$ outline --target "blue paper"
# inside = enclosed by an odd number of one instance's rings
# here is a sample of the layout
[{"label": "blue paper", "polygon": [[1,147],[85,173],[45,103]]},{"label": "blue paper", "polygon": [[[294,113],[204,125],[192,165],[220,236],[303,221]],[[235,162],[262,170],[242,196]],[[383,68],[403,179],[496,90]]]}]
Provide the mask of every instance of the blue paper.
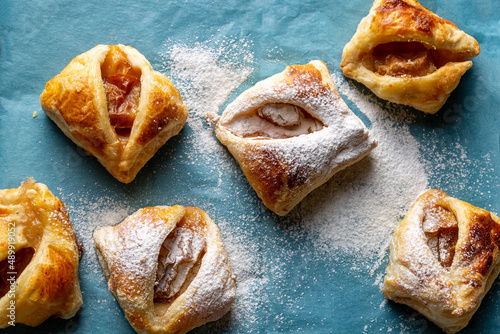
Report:
[{"label": "blue paper", "polygon": [[[61,71],[72,58],[99,44],[124,44],[133,46],[149,60],[154,68],[169,76],[176,85],[182,86],[180,77],[170,69],[172,48],[178,44],[194,48],[198,42],[207,49],[234,52],[233,62],[252,68],[248,78],[232,92],[221,106],[219,112],[239,94],[259,81],[284,70],[285,65],[306,63],[314,59],[323,60],[339,82],[364,96],[371,96],[365,87],[342,77],[339,67],[343,48],[353,35],[359,22],[369,11],[372,1],[265,1],[257,0],[235,1],[70,1],[2,0],[0,7],[0,189],[15,188],[29,176],[44,184],[67,205],[78,236],[87,242],[79,273],[84,303],[77,315],[70,320],[50,319],[35,328],[19,325],[2,331],[8,333],[134,333],[107,285],[92,248],[91,235],[103,212],[114,212],[116,225],[128,214],[148,205],[193,205],[204,209],[219,226],[232,263],[248,260],[249,268],[236,264],[242,283],[233,310],[220,320],[195,329],[193,333],[380,333],[440,333],[439,328],[408,307],[385,301],[379,285],[388,260],[388,250],[361,259],[348,248],[324,252],[319,249],[308,217],[342,195],[343,187],[349,187],[349,177],[368,173],[375,164],[372,157],[338,176],[316,191],[322,194],[320,204],[308,199],[287,217],[277,217],[264,207],[247,182],[238,165],[224,148],[205,152],[196,141],[202,120],[199,113],[193,114],[179,135],[169,140],[146,165],[131,184],[120,184],[97,161],[71,142],[41,110],[39,98],[46,82]],[[476,38],[481,46],[481,53],[441,111],[434,116],[373,100],[388,114],[394,113],[394,128],[408,130],[420,147],[421,159],[433,163],[425,164],[428,186],[440,188],[453,196],[498,213],[500,209],[498,177],[500,134],[499,128],[500,80],[500,1],[426,0],[421,3]],[[500,285],[496,282],[463,333],[495,333],[500,323]],[[344,96],[349,106],[370,127],[373,119],[365,115],[361,107]],[[225,42],[248,50],[243,52],[220,46]],[[209,126],[203,125],[209,139],[217,142]],[[242,59],[250,53],[252,60]],[[178,88],[183,96],[189,93]]]}]

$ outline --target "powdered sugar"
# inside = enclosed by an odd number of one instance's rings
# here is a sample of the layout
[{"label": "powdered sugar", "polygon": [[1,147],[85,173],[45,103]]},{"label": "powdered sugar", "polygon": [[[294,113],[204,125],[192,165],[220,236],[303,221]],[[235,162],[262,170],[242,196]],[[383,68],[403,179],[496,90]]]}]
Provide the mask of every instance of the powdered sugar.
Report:
[{"label": "powdered sugar", "polygon": [[219,227],[224,238],[224,244],[229,256],[231,265],[237,280],[236,298],[232,308],[233,317],[232,322],[233,325],[237,324],[243,328],[252,329],[251,324],[259,320],[257,312],[267,302],[269,297],[266,292],[265,288],[269,282],[268,271],[269,269],[261,256],[262,246],[252,241],[251,235],[243,229],[235,227],[232,223],[220,222]]},{"label": "powdered sugar", "polygon": [[385,112],[374,102],[355,89],[342,78],[334,75],[334,79],[340,92],[349,98],[371,121],[371,131],[380,144],[371,152],[370,156],[350,168],[335,175],[329,183],[313,193],[302,202],[299,210],[303,224],[298,233],[307,232],[311,241],[319,251],[328,253],[340,251],[355,255],[360,259],[365,259],[384,255],[394,228],[418,195],[428,187],[428,182],[423,165],[420,161],[419,144],[410,133],[407,125],[398,123],[387,117]]},{"label": "powdered sugar", "polygon": [[[218,49],[212,49],[201,43],[195,43],[191,45],[173,45],[166,55],[169,59],[165,64],[170,70],[170,76],[175,82],[177,87],[182,93],[183,98],[188,106],[190,112],[196,117],[204,117],[208,114],[218,114],[218,109],[226,100],[229,94],[245,80],[252,71],[253,55],[247,51],[250,46],[248,42],[238,43],[234,40],[229,39],[219,44]],[[238,63],[233,62],[238,58]]]},{"label": "powdered sugar", "polygon": [[82,241],[84,248],[84,254],[80,265],[84,267],[86,273],[89,269],[92,273],[101,275],[102,271],[97,259],[94,247],[93,232],[98,227],[115,225],[120,222],[127,216],[132,213],[132,209],[127,204],[109,197],[104,197],[90,200],[84,193],[72,194],[65,194],[63,190],[59,189],[63,202],[67,205],[71,220],[76,230],[78,238]]},{"label": "powdered sugar", "polygon": [[249,50],[251,44],[246,41],[238,41],[234,39],[227,39],[216,44],[216,48],[211,48],[206,44],[198,42],[191,45],[185,44],[174,44],[162,55],[165,59],[164,66],[164,71],[169,72],[169,76],[181,93],[183,99],[188,106],[189,116],[187,124],[197,135],[188,139],[198,151],[216,150],[220,147],[213,145],[205,145],[213,139],[211,131],[207,131],[206,118],[216,118],[220,107],[224,103],[231,92],[247,79],[253,70],[252,65],[254,60],[253,55]]}]

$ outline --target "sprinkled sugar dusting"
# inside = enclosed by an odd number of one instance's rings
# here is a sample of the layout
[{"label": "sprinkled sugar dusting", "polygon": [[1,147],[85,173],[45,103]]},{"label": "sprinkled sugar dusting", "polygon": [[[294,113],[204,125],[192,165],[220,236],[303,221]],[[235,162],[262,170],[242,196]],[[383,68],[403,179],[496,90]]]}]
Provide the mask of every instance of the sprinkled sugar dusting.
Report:
[{"label": "sprinkled sugar dusting", "polygon": [[333,75],[339,92],[350,100],[367,116],[371,123],[371,132],[378,141],[378,147],[373,150],[368,157],[335,175],[327,184],[311,193],[300,205],[298,212],[294,212],[290,220],[301,219],[301,226],[291,234],[306,232],[314,247],[323,254],[339,251],[354,255],[363,260],[384,255],[394,228],[419,194],[428,187],[428,181],[423,164],[421,162],[418,142],[411,134],[408,126],[391,120],[379,106],[346,82],[343,78]]},{"label": "sprinkled sugar dusting", "polygon": [[247,41],[239,44],[235,41],[228,40],[219,44],[218,49],[212,49],[202,43],[196,43],[192,45],[174,45],[168,52],[166,56],[171,60],[166,60],[166,65],[170,70],[170,78],[175,81],[177,89],[181,91],[183,97],[189,108],[190,113],[196,117],[203,117],[209,114],[218,114],[219,107],[225,102],[229,94],[243,82],[253,71],[252,64],[254,60],[252,55],[248,50],[250,46]]},{"label": "sprinkled sugar dusting", "polygon": [[165,54],[164,70],[169,72],[170,79],[174,82],[176,87],[181,93],[183,99],[188,106],[189,114],[187,125],[197,134],[189,139],[198,150],[217,150],[221,147],[217,145],[206,145],[208,141],[214,140],[211,131],[207,131],[206,118],[212,119],[216,117],[219,111],[231,92],[242,84],[253,71],[252,65],[254,60],[253,54],[249,50],[251,46],[249,42],[228,39],[216,44],[216,48],[211,48],[206,44],[197,42],[192,45],[181,44],[173,45]]},{"label": "sprinkled sugar dusting", "polygon": [[96,274],[102,274],[101,268],[98,262],[94,246],[93,233],[96,228],[104,226],[113,226],[123,221],[125,217],[132,213],[133,209],[128,205],[108,197],[102,197],[94,201],[88,200],[84,194],[64,194],[64,190],[58,189],[58,191],[61,195],[61,199],[66,205],[70,214],[70,218],[76,230],[78,238],[82,241],[84,248],[84,253],[81,261],[81,265],[89,269]]}]

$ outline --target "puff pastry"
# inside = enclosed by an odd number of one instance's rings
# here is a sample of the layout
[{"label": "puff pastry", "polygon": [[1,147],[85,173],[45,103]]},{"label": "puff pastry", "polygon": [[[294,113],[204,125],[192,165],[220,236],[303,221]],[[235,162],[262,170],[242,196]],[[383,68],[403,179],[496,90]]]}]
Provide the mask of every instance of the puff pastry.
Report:
[{"label": "puff pastry", "polygon": [[169,138],[179,133],[186,121],[188,112],[180,94],[168,78],[153,69],[145,57],[132,47],[121,45],[100,45],[74,58],[62,72],[49,81],[40,97],[42,108],[45,112],[73,142],[95,156],[108,171],[118,180],[125,183],[131,182],[142,167]]},{"label": "puff pastry", "polygon": [[235,295],[235,278],[230,265],[216,225],[205,212],[198,208],[177,206],[170,207],[159,206],[140,209],[115,227],[98,228],[93,234],[98,257],[108,282],[108,286],[115,296],[123,310],[128,321],[138,333],[184,333],[207,322],[217,320],[229,310]]},{"label": "puff pastry", "polygon": [[364,125],[347,106],[338,94],[326,65],[318,59],[308,64],[289,66],[282,72],[262,81],[243,93],[228,106],[216,124],[216,136],[229,150],[241,167],[249,182],[265,205],[278,215],[285,215],[309,193],[327,181],[333,174],[366,156],[378,144]]},{"label": "puff pastry", "polygon": [[408,105],[427,113],[435,113],[440,109],[459,82],[462,75],[473,65],[469,59],[478,55],[480,51],[479,45],[475,39],[459,29],[452,23],[441,18],[422,6],[415,0],[376,0],[367,16],[363,18],[350,42],[344,47],[341,64],[342,72],[348,77],[356,80],[365,85],[381,98],[393,102]]},{"label": "puff pastry", "polygon": [[429,190],[418,198],[406,216],[398,225],[392,239],[389,264],[386,271],[383,291],[387,298],[414,308],[443,329],[446,333],[455,333],[465,327],[479,306],[483,298],[500,272],[500,218],[494,214],[454,198],[439,190]]},{"label": "puff pastry", "polygon": [[78,279],[79,253],[79,244],[65,206],[59,199],[52,194],[44,184],[36,183],[30,178],[27,182],[23,182],[19,188],[0,190],[0,329],[19,323],[31,326],[37,326],[51,316],[67,319],[73,317],[82,305],[82,297]]}]

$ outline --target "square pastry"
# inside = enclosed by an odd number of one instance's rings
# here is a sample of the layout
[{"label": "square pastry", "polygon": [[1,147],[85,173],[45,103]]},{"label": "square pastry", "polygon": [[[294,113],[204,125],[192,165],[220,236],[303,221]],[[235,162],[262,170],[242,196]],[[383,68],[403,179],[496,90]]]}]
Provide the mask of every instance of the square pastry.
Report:
[{"label": "square pastry", "polygon": [[109,289],[115,296],[131,326],[139,333],[157,334],[172,333],[185,333],[207,322],[217,320],[228,312],[235,297],[236,281],[216,225],[203,210],[193,207],[185,207],[177,205],[171,207],[159,206],[140,209],[115,226],[102,227],[95,230],[94,237],[98,258],[108,282]]},{"label": "square pastry", "polygon": [[478,308],[483,298],[500,272],[500,218],[494,214],[454,198],[439,190],[429,190],[420,196],[397,227],[393,236],[390,249],[390,261],[386,271],[383,290],[386,297],[396,302],[408,305],[421,313],[448,333],[455,333],[464,328]]},{"label": "square pastry", "polygon": [[82,249],[69,218],[67,210],[61,200],[53,195],[45,185],[30,179],[18,188],[0,190],[0,329],[20,323],[32,326],[37,326],[52,316],[68,319],[74,316],[83,304],[78,275],[79,261]]},{"label": "square pastry", "polygon": [[48,81],[40,98],[42,109],[73,142],[97,158],[102,165],[117,179],[125,184],[131,182],[146,163],[168,139],[179,133],[186,121],[188,112],[180,94],[168,78],[153,69],[147,59],[133,47],[120,45],[99,45],[73,59],[60,74]]},{"label": "square pastry", "polygon": [[356,32],[349,43],[345,45],[340,66],[344,75],[363,84],[379,97],[388,101],[411,106],[419,110],[432,114],[438,111],[458,84],[462,75],[473,65],[469,59],[478,55],[480,51],[479,45],[475,39],[458,28],[452,23],[438,16],[422,6],[415,0],[375,0],[369,14],[361,20]]},{"label": "square pastry", "polygon": [[239,164],[250,184],[267,207],[278,215],[285,215],[309,193],[329,180],[336,172],[353,164],[369,154],[376,147],[377,142],[362,122],[348,107],[338,93],[326,65],[318,59],[305,65],[288,66],[284,71],[260,82],[237,97],[225,110],[216,125],[216,135],[220,142],[226,146]]}]

